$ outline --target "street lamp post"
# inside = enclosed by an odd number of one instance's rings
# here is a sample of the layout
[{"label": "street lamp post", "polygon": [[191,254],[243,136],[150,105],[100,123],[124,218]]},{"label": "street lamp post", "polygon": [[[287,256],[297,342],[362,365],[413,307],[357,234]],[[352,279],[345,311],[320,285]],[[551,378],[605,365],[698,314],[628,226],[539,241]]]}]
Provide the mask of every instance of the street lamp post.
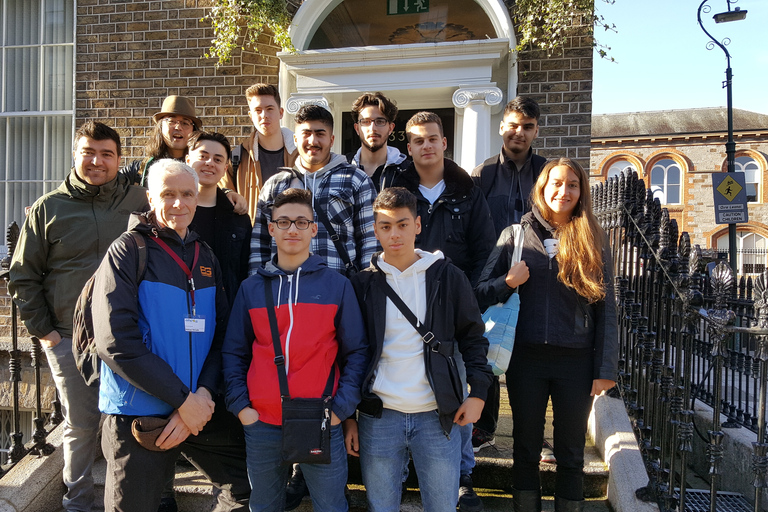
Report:
[{"label": "street lamp post", "polygon": [[[732,79],[732,71],[730,61],[731,57],[726,47],[730,42],[730,38],[725,38],[721,43],[707,31],[702,22],[701,16],[702,12],[707,13],[711,10],[710,5],[704,5],[710,0],[703,0],[699,6],[697,16],[700,27],[711,40],[707,44],[707,49],[711,50],[716,46],[722,49],[725,54],[727,62],[726,75],[726,80],[723,85],[727,92],[727,119],[728,139],[726,143],[727,172],[731,173],[735,172],[735,142],[733,138]],[[731,11],[732,0],[726,0],[728,11],[713,15],[716,23],[744,20],[748,11],[737,8]],[[729,261],[735,277],[737,270],[736,224],[732,223],[729,226]]]}]

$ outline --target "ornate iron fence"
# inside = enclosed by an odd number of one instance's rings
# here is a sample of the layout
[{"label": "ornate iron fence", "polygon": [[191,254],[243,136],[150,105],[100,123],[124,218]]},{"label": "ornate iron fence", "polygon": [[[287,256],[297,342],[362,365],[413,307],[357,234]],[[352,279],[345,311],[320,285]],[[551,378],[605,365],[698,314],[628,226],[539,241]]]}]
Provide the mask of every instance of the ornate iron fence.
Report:
[{"label": "ornate iron fence", "polygon": [[[592,188],[595,213],[609,236],[616,270],[615,285],[620,325],[620,372],[618,389],[630,414],[649,475],[649,486],[637,491],[640,497],[657,502],[663,511],[686,510],[686,479],[694,432],[692,399],[699,398],[713,407],[713,428],[707,432],[710,488],[710,512],[717,510],[717,495],[723,449],[723,428],[745,426],[757,433],[752,465],[754,474],[755,510],[760,510],[761,489],[768,487],[766,472],[768,465],[765,415],[768,327],[768,272],[737,283],[730,266],[718,260],[718,253],[692,246],[687,233],[678,234],[678,226],[635,173],[613,178]],[[728,421],[720,425],[720,411],[728,416]]]},{"label": "ornate iron fence", "polygon": [[[19,389],[22,379],[22,356],[18,341],[17,311],[15,303],[11,300],[10,305],[11,333],[11,343],[9,367],[12,387],[12,419],[13,431],[10,436],[12,440],[8,453],[8,465],[0,467],[0,476],[27,454],[50,455],[54,449],[46,440],[48,432],[45,428],[46,419],[42,411],[41,365],[43,364],[43,351],[39,339],[32,337],[32,344],[31,357],[35,377],[35,416],[33,420],[35,427],[32,436],[32,442],[25,446],[20,424],[20,406]],[[10,263],[18,240],[19,230],[18,223],[14,222],[8,227],[6,240],[9,254],[0,262],[0,277],[5,281],[6,289],[8,289]],[[63,420],[60,403],[58,399],[54,401],[54,413],[51,417],[51,423],[55,426]]]}]

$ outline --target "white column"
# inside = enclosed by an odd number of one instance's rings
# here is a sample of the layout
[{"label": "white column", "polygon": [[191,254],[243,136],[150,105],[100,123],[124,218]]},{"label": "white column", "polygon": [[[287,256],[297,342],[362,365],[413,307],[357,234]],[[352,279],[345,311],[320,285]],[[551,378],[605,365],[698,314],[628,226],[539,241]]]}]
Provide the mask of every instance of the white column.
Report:
[{"label": "white column", "polygon": [[490,141],[491,137],[491,118],[493,107],[500,105],[502,100],[502,92],[499,88],[492,86],[485,87],[461,87],[454,92],[452,99],[455,108],[463,110],[463,122],[461,128],[461,147],[456,148],[457,163],[468,172],[485,159],[489,157],[491,153]]}]

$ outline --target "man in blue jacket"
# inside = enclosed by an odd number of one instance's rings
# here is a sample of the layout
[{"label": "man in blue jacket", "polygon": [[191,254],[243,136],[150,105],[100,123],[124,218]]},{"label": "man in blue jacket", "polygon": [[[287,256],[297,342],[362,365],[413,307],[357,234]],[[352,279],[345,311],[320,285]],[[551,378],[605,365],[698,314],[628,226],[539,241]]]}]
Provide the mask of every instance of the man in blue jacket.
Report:
[{"label": "man in blue jacket", "polygon": [[[248,491],[242,447],[224,437],[213,450],[206,429],[219,425],[214,399],[220,386],[221,351],[228,311],[219,265],[211,250],[188,227],[194,216],[198,198],[198,178],[193,169],[177,160],[163,159],[156,164],[148,179],[150,212],[132,215],[129,231],[139,232],[144,238],[147,264],[143,276],[137,276],[141,251],[132,233],[124,233],[110,248],[95,275],[92,309],[96,348],[102,361],[98,408],[106,415],[102,433],[102,448],[107,464],[105,511],[157,511],[163,489],[173,472],[180,451],[216,485],[239,501],[235,504],[226,492],[215,510],[246,510]],[[146,417],[167,418],[168,422],[155,442],[141,444],[131,429],[147,421]]]}]

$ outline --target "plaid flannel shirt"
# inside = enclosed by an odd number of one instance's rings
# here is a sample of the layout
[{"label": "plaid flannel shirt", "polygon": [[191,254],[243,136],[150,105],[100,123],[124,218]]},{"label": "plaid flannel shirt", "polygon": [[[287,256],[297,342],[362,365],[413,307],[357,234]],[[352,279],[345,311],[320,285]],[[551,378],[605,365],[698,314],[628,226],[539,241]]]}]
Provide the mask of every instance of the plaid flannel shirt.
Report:
[{"label": "plaid flannel shirt", "polygon": [[[374,224],[372,207],[376,194],[372,181],[364,172],[349,164],[342,163],[323,173],[318,179],[313,196],[315,210],[321,208],[326,212],[331,224],[347,249],[350,260],[359,270],[367,267],[378,246],[373,229]],[[302,172],[294,168],[284,170],[270,178],[263,187],[259,195],[256,219],[254,223],[249,264],[249,275],[255,274],[276,252],[274,243],[268,230],[274,198],[282,192],[290,188],[295,179],[304,188],[309,188]],[[324,225],[315,217],[318,227],[318,235],[312,239],[310,251],[324,258],[330,268],[344,274],[345,266]]]}]

